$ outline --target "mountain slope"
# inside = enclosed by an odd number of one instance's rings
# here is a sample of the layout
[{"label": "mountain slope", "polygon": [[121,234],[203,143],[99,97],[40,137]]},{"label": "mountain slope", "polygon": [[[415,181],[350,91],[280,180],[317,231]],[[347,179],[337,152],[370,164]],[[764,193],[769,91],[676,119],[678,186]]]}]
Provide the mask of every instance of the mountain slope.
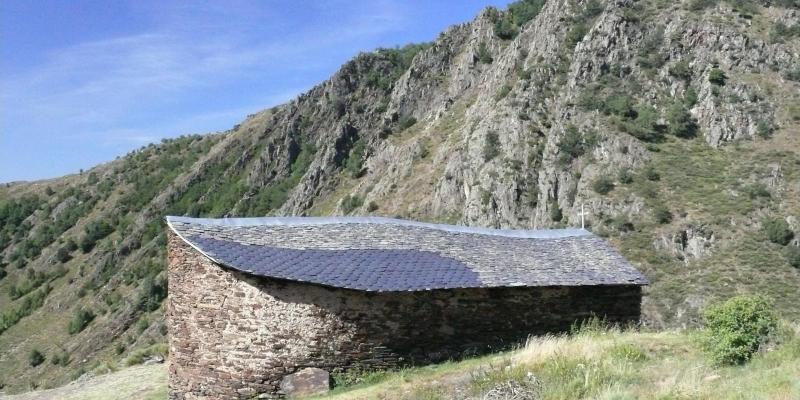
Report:
[{"label": "mountain slope", "polygon": [[[581,208],[591,231],[606,236],[653,281],[644,301],[645,321],[654,327],[695,325],[697,313],[708,301],[741,292],[761,291],[773,297],[786,318],[798,319],[800,270],[792,266],[800,234],[800,34],[798,4],[790,0],[774,2],[693,0],[682,4],[656,0],[517,2],[505,12],[487,8],[474,21],[451,27],[431,43],[360,54],[329,79],[288,103],[253,115],[229,131],[163,141],[77,175],[46,181],[10,184],[0,190],[0,248],[6,276],[0,281],[0,375],[9,392],[64,382],[106,359],[120,358],[164,340],[161,302],[165,296],[163,215],[222,216],[372,214],[491,227],[541,228],[579,225]],[[47,361],[33,367],[29,355],[33,349],[43,353]]]}]

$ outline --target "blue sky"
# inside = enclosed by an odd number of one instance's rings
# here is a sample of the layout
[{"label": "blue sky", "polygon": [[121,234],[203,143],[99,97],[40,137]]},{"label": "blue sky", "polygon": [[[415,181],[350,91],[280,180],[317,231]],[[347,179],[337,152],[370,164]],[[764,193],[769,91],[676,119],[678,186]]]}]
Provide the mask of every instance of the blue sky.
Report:
[{"label": "blue sky", "polygon": [[164,137],[225,130],[242,120],[245,115],[286,101],[330,76],[339,66],[360,51],[434,39],[446,26],[470,20],[486,5],[503,6],[508,1],[484,0],[413,1],[387,0],[353,1],[220,1],[216,2],[124,1],[45,1],[1,0],[0,5],[0,182],[47,178],[77,172]]}]

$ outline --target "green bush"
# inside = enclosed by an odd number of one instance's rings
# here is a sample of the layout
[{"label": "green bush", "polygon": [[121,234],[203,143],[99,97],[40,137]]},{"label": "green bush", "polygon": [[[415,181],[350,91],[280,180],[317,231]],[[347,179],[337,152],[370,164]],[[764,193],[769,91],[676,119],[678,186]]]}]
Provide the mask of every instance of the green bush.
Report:
[{"label": "green bush", "polygon": [[158,343],[146,348],[136,350],[131,353],[125,360],[125,365],[130,366],[142,364],[147,359],[154,356],[159,356],[165,359],[168,355],[168,348],[167,344],[162,343]]},{"label": "green bush", "polygon": [[35,367],[43,363],[46,359],[43,353],[41,353],[38,349],[34,349],[29,352],[28,358],[29,364],[31,367]]},{"label": "green bush", "polygon": [[758,122],[756,132],[757,136],[758,136],[764,139],[767,139],[771,137],[773,130],[771,124],[766,121],[762,120]]},{"label": "green bush", "polygon": [[690,138],[694,136],[697,129],[697,125],[692,116],[686,108],[685,106],[679,103],[675,103],[668,109],[667,114],[668,130],[670,134],[684,138]]},{"label": "green bush", "polygon": [[569,125],[566,129],[564,137],[560,141],[558,145],[559,153],[560,153],[558,161],[562,166],[568,164],[573,160],[583,155],[588,151],[589,151],[596,145],[597,139],[596,135],[592,134],[583,135],[575,125]]},{"label": "green bush", "polygon": [[404,116],[400,118],[398,122],[400,131],[403,131],[409,128],[417,123],[417,119],[412,116]]},{"label": "green bush", "polygon": [[592,183],[592,189],[597,193],[603,195],[607,194],[614,189],[614,185],[611,179],[607,177],[600,177]]},{"label": "green bush", "polygon": [[75,334],[80,332],[84,330],[92,321],[95,317],[95,314],[90,310],[80,308],[70,321],[68,325],[68,330],[69,334]]},{"label": "green bush", "polygon": [[689,87],[686,91],[683,98],[683,102],[686,107],[691,107],[693,106],[697,103],[698,97],[697,93],[693,88]]},{"label": "green bush", "polygon": [[784,251],[787,262],[792,266],[796,268],[800,268],[800,247],[794,246],[788,246]]},{"label": "green bush", "polygon": [[629,184],[633,182],[634,178],[633,174],[627,169],[623,169],[619,171],[618,176],[618,181],[623,184]]},{"label": "green bush", "polygon": [[508,40],[512,39],[516,36],[518,32],[517,27],[513,23],[508,15],[498,18],[494,25],[494,34],[499,38],[504,40]]},{"label": "green bush", "polygon": [[768,219],[762,222],[763,229],[769,241],[782,245],[787,245],[792,239],[794,235],[787,222],[783,219]]},{"label": "green bush", "polygon": [[710,72],[708,78],[709,82],[715,85],[721,86],[725,85],[727,78],[723,71],[718,68],[713,68]]},{"label": "green bush", "polygon": [[80,244],[80,247],[83,253],[87,253],[93,249],[98,241],[112,233],[114,229],[109,223],[104,220],[89,222],[85,228],[85,234]]},{"label": "green bush", "polygon": [[508,5],[508,13],[511,15],[511,19],[516,26],[521,26],[536,17],[540,12],[544,5],[546,0],[519,0]]},{"label": "green bush", "polygon": [[572,27],[567,33],[566,38],[565,36],[566,47],[570,49],[574,48],[579,42],[583,40],[589,29],[585,23],[581,22],[576,22]]},{"label": "green bush", "polygon": [[673,217],[672,212],[665,206],[661,205],[654,208],[653,213],[654,218],[657,222],[661,224],[665,224],[671,222]]},{"label": "green bush", "polygon": [[551,201],[550,213],[550,217],[552,221],[556,222],[560,222],[563,218],[562,210],[561,209],[558,203],[559,202],[554,201],[552,203]]},{"label": "green bush", "polygon": [[162,302],[167,297],[167,280],[163,277],[159,277],[155,279],[151,276],[146,276],[140,285],[139,290],[139,296],[137,302],[137,308],[142,311],[152,311],[158,309]]},{"label": "green bush", "polygon": [[478,61],[485,64],[490,64],[493,62],[493,58],[489,49],[485,42],[481,42],[478,47],[477,54]]},{"label": "green bush", "polygon": [[342,201],[342,209],[344,214],[349,214],[357,208],[363,206],[363,200],[359,197],[355,195],[347,195]]},{"label": "green bush", "polygon": [[511,85],[505,84],[498,90],[499,91],[495,94],[494,99],[495,101],[499,101],[506,97],[510,92],[512,89]]},{"label": "green bush", "polygon": [[363,140],[359,139],[353,144],[353,147],[351,149],[345,162],[345,169],[351,177],[356,178],[360,177],[363,172],[363,159],[366,147]]},{"label": "green bush", "polygon": [[644,176],[645,176],[647,180],[654,181],[659,181],[660,179],[660,174],[652,167],[647,167],[644,172]]},{"label": "green bush", "polygon": [[54,365],[61,366],[65,366],[69,364],[70,360],[70,354],[65,351],[63,351],[59,354],[52,355],[51,362]]},{"label": "green bush", "polygon": [[784,77],[789,80],[800,82],[800,66],[785,72]]},{"label": "green bush", "polygon": [[500,148],[499,135],[495,132],[492,131],[487,133],[483,149],[483,157],[484,161],[489,161],[497,157],[500,153]]},{"label": "green bush", "polygon": [[369,212],[373,212],[379,209],[379,205],[375,202],[374,201],[370,201],[367,206],[367,211]]},{"label": "green bush", "polygon": [[680,61],[669,67],[668,71],[670,75],[674,77],[688,82],[691,78],[691,69],[688,61]]},{"label": "green bush", "polygon": [[689,3],[689,9],[692,11],[701,11],[708,8],[715,6],[718,2],[718,0],[691,0]]},{"label": "green bush", "polygon": [[734,297],[720,304],[711,307],[704,314],[706,335],[705,342],[706,349],[713,361],[719,364],[740,364],[749,360],[777,327],[778,320],[770,301],[761,296],[753,295],[744,295]]}]

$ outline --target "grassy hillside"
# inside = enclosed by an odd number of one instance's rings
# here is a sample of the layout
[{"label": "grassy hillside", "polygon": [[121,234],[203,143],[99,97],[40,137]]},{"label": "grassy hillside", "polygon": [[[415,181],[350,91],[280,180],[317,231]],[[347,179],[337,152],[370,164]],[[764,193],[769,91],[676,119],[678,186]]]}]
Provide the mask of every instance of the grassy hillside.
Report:
[{"label": "grassy hillside", "polygon": [[164,343],[163,302],[167,292],[163,216],[382,215],[486,227],[537,228],[576,226],[584,209],[590,230],[606,238],[652,280],[644,301],[643,321],[651,328],[694,327],[707,303],[743,292],[770,295],[786,319],[800,319],[800,102],[800,30],[797,1],[723,0],[551,1],[523,0],[503,11],[488,7],[472,21],[449,28],[430,43],[363,53],[346,63],[332,77],[287,103],[252,115],[228,131],[162,141],[81,173],[47,181],[10,183],[0,186],[0,385],[11,393],[60,385],[106,363],[118,363]]}]

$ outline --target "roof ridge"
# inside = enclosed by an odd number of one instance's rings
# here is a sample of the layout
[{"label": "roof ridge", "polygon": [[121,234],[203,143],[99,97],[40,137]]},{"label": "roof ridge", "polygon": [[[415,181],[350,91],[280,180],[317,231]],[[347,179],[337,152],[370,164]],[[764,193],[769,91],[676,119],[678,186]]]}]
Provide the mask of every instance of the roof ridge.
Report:
[{"label": "roof ridge", "polygon": [[314,225],[347,224],[379,224],[408,226],[435,229],[448,232],[477,234],[519,238],[553,239],[560,238],[586,236],[594,236],[590,231],[580,228],[544,229],[527,230],[517,229],[502,229],[433,223],[386,217],[365,216],[345,217],[259,217],[237,218],[199,218],[176,216],[166,216],[165,218],[170,228],[172,223],[183,223],[208,226],[243,227],[256,226],[291,226]]}]

